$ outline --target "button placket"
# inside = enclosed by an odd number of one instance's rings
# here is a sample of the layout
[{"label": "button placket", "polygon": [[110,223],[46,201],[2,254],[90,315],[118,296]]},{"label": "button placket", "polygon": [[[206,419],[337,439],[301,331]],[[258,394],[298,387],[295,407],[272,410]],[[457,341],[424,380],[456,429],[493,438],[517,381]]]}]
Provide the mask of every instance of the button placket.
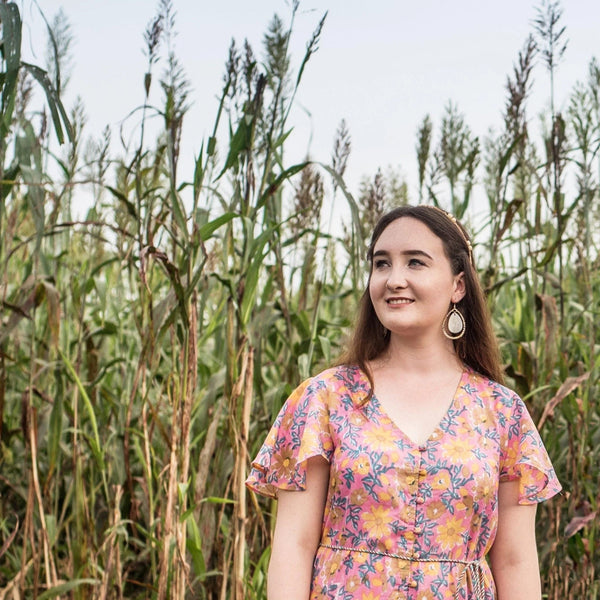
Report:
[{"label": "button placket", "polygon": [[[422,522],[422,508],[425,503],[425,497],[423,496],[421,487],[424,479],[427,473],[424,463],[425,458],[424,454],[427,450],[427,445],[421,445],[418,447],[419,457],[419,464],[416,473],[416,477],[415,502],[416,506],[413,532],[415,537],[413,557],[418,560],[424,554],[420,551],[421,547],[420,541],[418,538],[423,532],[423,528],[415,523]],[[410,587],[416,587],[416,583],[413,579],[415,586]]]}]

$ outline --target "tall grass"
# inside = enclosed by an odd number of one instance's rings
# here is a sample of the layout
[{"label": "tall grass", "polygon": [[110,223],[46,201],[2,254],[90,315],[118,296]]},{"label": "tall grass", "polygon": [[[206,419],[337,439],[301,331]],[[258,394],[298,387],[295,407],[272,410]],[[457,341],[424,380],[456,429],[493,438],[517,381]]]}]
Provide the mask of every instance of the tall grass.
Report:
[{"label": "tall grass", "polygon": [[[0,598],[264,598],[273,504],[248,493],[243,484],[250,462],[281,404],[300,379],[330,363],[341,350],[364,280],[364,240],[378,214],[392,203],[407,201],[407,189],[392,175],[378,174],[363,185],[355,201],[343,180],[352,143],[344,123],[336,133],[332,162],[289,164],[285,152],[295,94],[319,42],[326,16],[319,21],[298,64],[288,51],[298,6],[294,3],[287,21],[274,16],[267,29],[259,57],[248,44],[231,46],[212,132],[191,164],[179,153],[191,86],[174,52],[176,13],[170,0],[163,0],[143,35],[148,62],[139,107],[130,112],[140,123],[116,151],[109,132],[85,147],[84,110],[75,106],[68,118],[58,98],[59,80],[19,61],[21,20],[15,4],[0,4],[3,45],[0,236],[2,319],[0,327]],[[548,139],[534,140],[526,105],[537,48],[561,27],[557,4],[542,4],[536,26],[508,78],[504,130],[494,139],[479,140],[456,105],[449,104],[440,125],[425,117],[417,137],[421,201],[442,204],[476,228],[476,251],[503,348],[507,375],[535,416],[566,493],[540,507],[538,537],[545,590],[549,598],[598,598],[598,520],[600,427],[597,328],[600,296],[598,268],[600,69],[592,60],[589,79],[576,87],[565,115],[551,113]],[[53,128],[39,118],[30,93],[32,76],[44,86]],[[71,203],[84,192],[95,200],[84,220],[73,222]],[[348,206],[343,231],[327,230],[333,202]],[[475,207],[476,192],[489,201],[483,215]],[[149,121],[157,113],[162,121],[158,136]],[[67,135],[71,143],[65,151],[55,147]],[[165,67],[157,83],[157,64]]]}]

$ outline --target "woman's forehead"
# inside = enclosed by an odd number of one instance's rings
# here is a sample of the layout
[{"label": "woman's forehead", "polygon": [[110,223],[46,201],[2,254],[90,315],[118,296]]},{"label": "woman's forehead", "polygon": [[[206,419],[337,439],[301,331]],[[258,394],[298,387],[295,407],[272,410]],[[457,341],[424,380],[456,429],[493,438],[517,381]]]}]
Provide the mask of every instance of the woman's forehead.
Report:
[{"label": "woman's forehead", "polygon": [[444,247],[443,242],[426,224],[419,220],[411,217],[401,217],[391,222],[383,231],[375,243],[373,250],[375,252],[379,250],[397,250],[399,249],[406,250],[409,246],[411,250],[427,250],[444,253]]}]

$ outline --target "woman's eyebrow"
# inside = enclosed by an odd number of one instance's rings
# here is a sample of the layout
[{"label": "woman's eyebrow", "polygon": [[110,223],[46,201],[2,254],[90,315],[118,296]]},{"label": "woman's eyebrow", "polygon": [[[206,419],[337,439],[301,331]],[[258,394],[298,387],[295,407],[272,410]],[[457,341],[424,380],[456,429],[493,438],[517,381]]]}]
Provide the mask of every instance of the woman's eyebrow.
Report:
[{"label": "woman's eyebrow", "polygon": [[[428,258],[429,260],[433,260],[433,257],[424,251],[414,249],[416,250],[406,250],[401,252],[402,255],[411,256],[422,256]],[[378,250],[373,253],[373,258],[380,256],[389,256],[389,251],[381,249],[383,250]]]}]

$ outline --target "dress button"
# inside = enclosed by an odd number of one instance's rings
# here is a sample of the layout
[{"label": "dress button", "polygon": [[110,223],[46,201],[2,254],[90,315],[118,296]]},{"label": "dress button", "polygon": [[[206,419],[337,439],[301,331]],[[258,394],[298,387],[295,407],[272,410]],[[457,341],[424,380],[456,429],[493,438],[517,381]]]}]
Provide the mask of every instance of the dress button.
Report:
[{"label": "dress button", "polygon": [[420,496],[416,498],[417,505],[418,504],[422,504],[426,501],[425,500],[422,496]]},{"label": "dress button", "polygon": [[419,476],[423,477],[427,475],[427,471],[424,469],[420,469],[419,472]]},{"label": "dress button", "polygon": [[419,559],[421,557],[421,553],[419,552],[414,552],[414,554],[413,555],[415,559]]},{"label": "dress button", "polygon": [[416,528],[415,526],[414,533],[417,534],[421,534],[423,531],[422,527],[418,526]]},{"label": "dress button", "polygon": [[427,446],[426,445],[422,445],[418,447],[419,452],[425,452],[427,450]]},{"label": "dress button", "polygon": [[409,587],[412,588],[416,588],[418,584],[417,583],[417,582],[413,580],[409,582]]}]

